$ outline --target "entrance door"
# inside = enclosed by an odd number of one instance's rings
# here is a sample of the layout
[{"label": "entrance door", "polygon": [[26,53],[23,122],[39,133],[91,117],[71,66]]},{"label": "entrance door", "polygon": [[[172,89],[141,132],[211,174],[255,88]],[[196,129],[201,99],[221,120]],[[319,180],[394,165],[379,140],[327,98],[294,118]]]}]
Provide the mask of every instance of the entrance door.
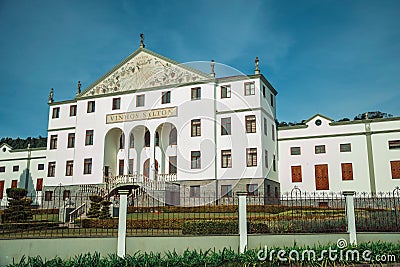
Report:
[{"label": "entrance door", "polygon": [[[143,169],[143,174],[145,177],[149,178],[150,168],[150,159],[148,159],[144,162]],[[155,160],[155,164],[156,174],[158,174],[158,162],[159,161]]]},{"label": "entrance door", "polygon": [[315,174],[316,190],[329,190],[328,168],[328,164],[322,164],[320,165],[315,165]]}]

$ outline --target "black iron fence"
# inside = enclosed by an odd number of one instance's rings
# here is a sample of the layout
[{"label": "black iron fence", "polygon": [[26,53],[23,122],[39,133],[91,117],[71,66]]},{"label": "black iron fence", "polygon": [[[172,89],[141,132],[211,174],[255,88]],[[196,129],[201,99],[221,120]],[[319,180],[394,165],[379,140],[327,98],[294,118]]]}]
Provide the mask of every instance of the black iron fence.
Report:
[{"label": "black iron fence", "polygon": [[[94,237],[105,236],[117,236],[118,232],[119,200],[119,195],[94,197],[92,192],[81,192],[73,195],[58,194],[54,193],[50,196],[37,193],[27,197],[29,204],[24,205],[3,200],[0,209],[1,220],[0,227],[0,238],[33,238],[90,236]],[[238,198],[234,196],[228,196],[217,199],[211,196],[204,196],[179,194],[174,196],[175,201],[178,205],[166,204],[159,191],[155,192],[140,192],[136,191],[128,196],[127,223],[127,236],[182,235],[197,235],[238,234]],[[252,195],[247,196],[247,222],[249,234],[274,233],[320,233],[347,232],[346,204],[345,197],[341,194],[305,193],[295,190],[290,193],[274,196]],[[372,194],[362,193],[355,195],[354,202],[357,232],[400,232],[400,194],[393,192],[382,194]]]}]

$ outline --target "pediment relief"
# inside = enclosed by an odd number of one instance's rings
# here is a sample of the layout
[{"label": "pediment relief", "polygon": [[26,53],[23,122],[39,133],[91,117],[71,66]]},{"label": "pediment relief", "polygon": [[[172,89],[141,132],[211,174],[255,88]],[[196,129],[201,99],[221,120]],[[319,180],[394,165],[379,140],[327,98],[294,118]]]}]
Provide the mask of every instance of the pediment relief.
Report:
[{"label": "pediment relief", "polygon": [[185,66],[179,65],[171,60],[161,58],[155,54],[147,52],[142,48],[140,52],[120,64],[94,84],[86,89],[80,96],[89,96],[106,94],[134,90],[144,88],[172,85],[177,85],[186,83],[195,82],[207,79],[207,75],[195,70],[189,68]]}]

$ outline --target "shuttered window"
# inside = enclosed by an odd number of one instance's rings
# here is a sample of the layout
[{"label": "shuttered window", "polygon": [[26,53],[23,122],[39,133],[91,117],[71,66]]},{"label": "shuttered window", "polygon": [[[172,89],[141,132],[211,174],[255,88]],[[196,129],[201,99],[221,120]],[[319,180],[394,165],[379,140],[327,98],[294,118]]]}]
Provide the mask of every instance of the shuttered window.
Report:
[{"label": "shuttered window", "polygon": [[246,133],[256,133],[256,119],[255,115],[248,115],[250,116],[245,116],[246,126]]},{"label": "shuttered window", "polygon": [[329,186],[328,169],[328,164],[322,164],[320,165],[315,165],[315,176],[316,186],[316,190],[329,190]]},{"label": "shuttered window", "polygon": [[342,174],[342,180],[353,180],[353,174],[352,163],[343,163],[341,164]]},{"label": "shuttered window", "polygon": [[302,170],[301,166],[291,166],[292,180],[292,182],[302,182]]},{"label": "shuttered window", "polygon": [[392,161],[390,162],[391,166],[392,179],[400,179],[400,160],[396,161]]}]

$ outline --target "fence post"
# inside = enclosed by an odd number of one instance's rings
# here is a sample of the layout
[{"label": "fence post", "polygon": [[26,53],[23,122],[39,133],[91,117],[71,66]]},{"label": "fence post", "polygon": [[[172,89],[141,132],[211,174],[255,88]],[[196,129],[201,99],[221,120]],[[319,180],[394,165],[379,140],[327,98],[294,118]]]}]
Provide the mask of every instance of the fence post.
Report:
[{"label": "fence post", "polygon": [[244,253],[245,250],[247,246],[247,224],[246,203],[246,199],[247,193],[245,192],[238,192],[236,193],[239,199],[238,209],[239,211],[239,239],[240,237],[239,249],[240,253]]},{"label": "fence post", "polygon": [[126,227],[127,207],[127,196],[129,192],[129,190],[119,190],[118,192],[120,196],[119,211],[118,233],[117,256],[121,257],[125,257],[126,251]]},{"label": "fence post", "polygon": [[346,209],[347,227],[349,235],[350,244],[355,245],[357,245],[356,229],[355,218],[355,212],[354,201],[355,191],[344,191],[343,194],[345,197]]}]

